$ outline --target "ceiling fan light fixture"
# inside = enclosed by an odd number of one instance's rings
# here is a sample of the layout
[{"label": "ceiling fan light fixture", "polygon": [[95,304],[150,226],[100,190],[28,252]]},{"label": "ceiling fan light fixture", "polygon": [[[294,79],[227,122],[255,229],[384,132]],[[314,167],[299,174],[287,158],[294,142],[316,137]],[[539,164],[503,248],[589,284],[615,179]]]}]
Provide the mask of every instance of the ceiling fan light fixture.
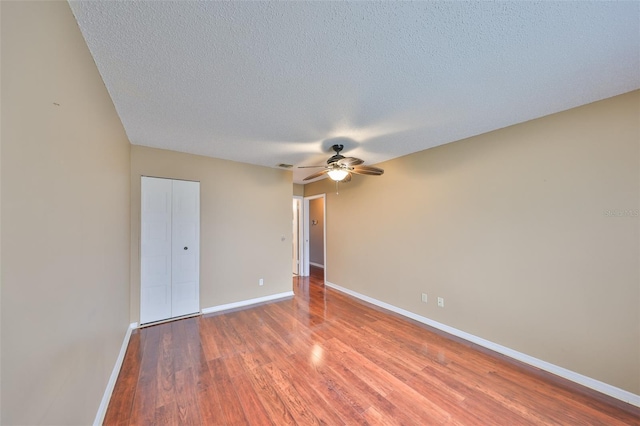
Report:
[{"label": "ceiling fan light fixture", "polygon": [[329,177],[336,182],[341,181],[348,175],[348,171],[341,169],[336,169],[334,170],[330,170],[328,173]]},{"label": "ceiling fan light fixture", "polygon": [[359,158],[351,157],[347,157],[340,155],[340,151],[343,149],[343,145],[335,145],[331,148],[337,153],[329,159],[326,166],[299,166],[299,168],[321,168],[324,170],[311,174],[302,180],[307,181],[312,180],[328,174],[331,180],[337,182],[350,182],[353,174],[378,176],[383,174],[385,170],[375,167],[361,165],[365,162]]}]

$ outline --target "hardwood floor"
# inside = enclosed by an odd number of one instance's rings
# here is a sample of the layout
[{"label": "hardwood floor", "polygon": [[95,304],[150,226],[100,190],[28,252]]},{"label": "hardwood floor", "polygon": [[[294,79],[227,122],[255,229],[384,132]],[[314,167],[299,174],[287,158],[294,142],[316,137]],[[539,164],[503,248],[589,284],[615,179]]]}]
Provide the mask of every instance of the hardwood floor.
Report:
[{"label": "hardwood floor", "polygon": [[444,335],[425,326],[360,302],[348,296],[324,287],[321,272],[314,268],[311,278],[294,278],[295,298],[234,311],[181,320],[134,331],[104,422],[108,425],[168,424],[245,425],[323,424],[418,425],[452,424],[463,425],[640,425],[640,410],[571,383]]}]

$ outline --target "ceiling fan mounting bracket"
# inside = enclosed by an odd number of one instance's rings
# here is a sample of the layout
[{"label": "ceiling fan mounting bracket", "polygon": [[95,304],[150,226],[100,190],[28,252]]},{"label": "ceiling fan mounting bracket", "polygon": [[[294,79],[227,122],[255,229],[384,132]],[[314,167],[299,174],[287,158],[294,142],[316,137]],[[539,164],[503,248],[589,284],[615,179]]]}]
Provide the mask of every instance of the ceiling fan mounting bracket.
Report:
[{"label": "ceiling fan mounting bracket", "polygon": [[333,144],[332,149],[337,153],[331,157],[327,160],[327,164],[331,165],[331,164],[336,162],[344,158],[346,158],[339,153],[344,149],[344,145],[340,144]]}]

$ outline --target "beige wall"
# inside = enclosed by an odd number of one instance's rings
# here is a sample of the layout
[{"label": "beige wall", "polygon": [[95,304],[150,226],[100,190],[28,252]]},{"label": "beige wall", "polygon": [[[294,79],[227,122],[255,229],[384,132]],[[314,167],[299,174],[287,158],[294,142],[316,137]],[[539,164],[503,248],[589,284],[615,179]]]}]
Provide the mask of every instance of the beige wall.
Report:
[{"label": "beige wall", "polygon": [[[139,318],[140,288],[139,251],[140,223],[140,179],[141,175],[198,181],[201,181],[200,298],[201,309],[284,292],[292,290],[291,266],[292,172],[212,158],[138,146],[131,146],[131,320],[137,322]],[[257,286],[260,278],[264,278],[264,287]]]},{"label": "beige wall", "polygon": [[300,197],[304,196],[304,185],[298,184],[293,184],[293,196],[300,196]]},{"label": "beige wall", "polygon": [[1,2],[2,16],[2,130],[1,134],[2,246],[2,347],[1,368],[2,424],[86,425],[93,422],[129,323],[129,144],[113,105],[66,2]]},{"label": "beige wall", "polygon": [[[639,272],[640,114],[640,91],[631,93],[383,163],[385,174],[380,177],[356,176],[352,183],[342,185],[338,196],[328,180],[306,185],[305,196],[327,192],[327,280],[336,284],[623,389],[640,395],[640,281]],[[434,302],[438,296],[445,298],[445,308],[438,308]],[[429,304],[421,303],[421,292],[429,294]],[[608,211],[622,212],[623,216],[608,216]],[[345,230],[359,238],[343,238]]]},{"label": "beige wall", "polygon": [[[321,198],[309,200],[309,259],[311,263],[324,266],[324,199]],[[317,225],[311,225],[315,219]]]}]

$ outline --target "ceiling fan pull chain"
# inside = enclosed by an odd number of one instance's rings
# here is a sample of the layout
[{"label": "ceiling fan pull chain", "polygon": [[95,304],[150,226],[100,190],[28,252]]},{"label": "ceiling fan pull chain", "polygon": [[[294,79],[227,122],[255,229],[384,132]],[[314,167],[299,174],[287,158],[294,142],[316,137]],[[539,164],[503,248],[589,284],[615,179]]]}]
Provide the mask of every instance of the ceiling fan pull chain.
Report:
[{"label": "ceiling fan pull chain", "polygon": [[336,183],[336,195],[339,195],[339,181],[334,182]]}]

